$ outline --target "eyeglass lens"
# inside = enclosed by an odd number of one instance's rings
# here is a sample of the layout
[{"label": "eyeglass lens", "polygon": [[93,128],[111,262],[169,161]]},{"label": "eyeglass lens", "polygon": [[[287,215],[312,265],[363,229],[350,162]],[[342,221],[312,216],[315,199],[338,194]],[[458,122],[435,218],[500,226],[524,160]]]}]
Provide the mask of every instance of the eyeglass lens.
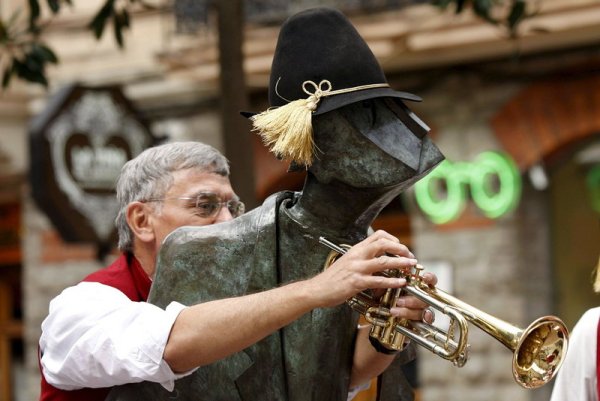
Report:
[{"label": "eyeglass lens", "polygon": [[196,207],[202,217],[211,217],[218,213],[223,205],[226,204],[229,211],[233,217],[238,217],[245,212],[245,206],[241,201],[234,199],[224,202],[214,193],[199,194],[196,200]]}]

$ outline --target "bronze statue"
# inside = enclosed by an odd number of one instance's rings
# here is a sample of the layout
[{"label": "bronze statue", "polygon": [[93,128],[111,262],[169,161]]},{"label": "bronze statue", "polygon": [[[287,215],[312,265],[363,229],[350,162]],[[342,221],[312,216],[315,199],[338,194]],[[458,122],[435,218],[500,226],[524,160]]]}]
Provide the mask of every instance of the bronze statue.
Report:
[{"label": "bronze statue", "polygon": [[[324,236],[336,243],[354,244],[367,237],[370,226],[381,210],[403,191],[441,162],[443,157],[427,135],[428,129],[402,101],[419,99],[416,95],[391,90],[379,65],[364,41],[341,12],[326,8],[318,8],[294,15],[282,27],[273,63],[269,100],[283,115],[271,115],[261,122],[264,113],[253,116],[255,127],[276,154],[293,162],[291,168],[307,168],[307,176],[302,192],[283,192],[272,195],[261,206],[230,222],[205,227],[184,227],[176,230],[167,238],[161,250],[149,302],[164,307],[173,300],[190,304],[262,291],[288,282],[313,276],[322,270],[330,250],[319,243],[319,237]],[[146,383],[127,385],[113,390],[109,400],[158,400],[263,401],[346,400],[358,317],[347,305],[332,308],[317,309],[243,351],[210,365],[201,367],[193,374],[177,381],[175,392],[169,393],[158,384]],[[380,400],[410,400],[412,394],[398,367],[411,356],[409,347],[383,375]],[[309,133],[299,142],[283,137],[302,130]],[[284,132],[273,133],[272,126],[283,127]],[[231,330],[236,330],[236,322],[231,322]]]}]

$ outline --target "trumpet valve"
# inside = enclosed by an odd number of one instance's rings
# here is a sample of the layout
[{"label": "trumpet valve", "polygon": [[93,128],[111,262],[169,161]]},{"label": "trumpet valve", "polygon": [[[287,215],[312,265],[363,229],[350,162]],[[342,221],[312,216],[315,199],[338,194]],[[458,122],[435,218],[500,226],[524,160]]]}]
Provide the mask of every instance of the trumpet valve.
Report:
[{"label": "trumpet valve", "polygon": [[452,360],[453,365],[457,367],[462,367],[465,365],[469,358],[469,354],[470,344],[467,344],[465,348],[464,352],[460,353],[458,357],[457,358]]},{"label": "trumpet valve", "polygon": [[416,264],[416,265],[403,269],[400,275],[405,278],[410,285],[419,285],[422,281],[422,273],[424,268],[421,264]]},{"label": "trumpet valve", "polygon": [[381,306],[376,306],[368,308],[365,314],[365,320],[374,326],[385,328],[391,325],[390,318],[391,314],[388,308]]}]

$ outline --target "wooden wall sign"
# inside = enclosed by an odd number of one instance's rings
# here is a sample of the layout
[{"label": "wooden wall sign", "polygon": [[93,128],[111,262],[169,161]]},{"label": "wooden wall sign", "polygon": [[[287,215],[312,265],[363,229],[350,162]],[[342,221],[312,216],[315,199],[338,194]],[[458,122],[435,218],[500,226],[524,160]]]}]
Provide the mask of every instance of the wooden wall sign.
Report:
[{"label": "wooden wall sign", "polygon": [[115,235],[114,220],[118,211],[114,188],[120,169],[127,161],[136,156],[155,142],[150,130],[131,103],[117,86],[99,87],[87,87],[74,84],[64,88],[50,99],[45,110],[33,119],[30,128],[30,181],[33,198],[40,209],[45,212],[63,239],[69,242],[92,242],[105,245],[111,243]]}]

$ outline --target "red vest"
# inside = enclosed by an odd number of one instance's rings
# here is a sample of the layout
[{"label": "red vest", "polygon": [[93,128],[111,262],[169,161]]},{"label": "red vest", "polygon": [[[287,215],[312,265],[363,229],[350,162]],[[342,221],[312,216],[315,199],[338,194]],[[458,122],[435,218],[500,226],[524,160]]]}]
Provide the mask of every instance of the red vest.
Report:
[{"label": "red vest", "polygon": [[[106,268],[102,269],[87,276],[83,281],[90,282],[98,282],[115,288],[121,291],[130,299],[137,302],[142,301],[146,301],[150,290],[151,282],[149,278],[136,259],[132,255],[122,254],[115,262]],[[58,389],[47,383],[42,373],[41,384],[41,392],[40,401],[103,401],[107,396],[111,388],[84,388],[79,390],[67,391]]]},{"label": "red vest", "polygon": [[597,392],[597,397],[600,398],[600,320],[598,323],[597,329],[597,333],[596,354],[596,368],[597,384],[596,382],[597,388],[596,387]]}]

